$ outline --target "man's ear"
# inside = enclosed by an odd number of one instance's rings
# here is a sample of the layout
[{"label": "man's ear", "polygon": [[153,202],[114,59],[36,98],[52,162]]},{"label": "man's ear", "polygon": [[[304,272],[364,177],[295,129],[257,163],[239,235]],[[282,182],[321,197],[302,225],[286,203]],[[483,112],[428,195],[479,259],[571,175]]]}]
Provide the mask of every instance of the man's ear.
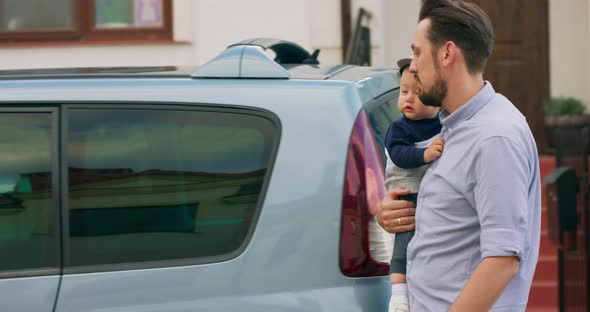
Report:
[{"label": "man's ear", "polygon": [[455,60],[457,56],[458,51],[458,47],[456,45],[453,41],[447,41],[441,46],[440,53],[441,60],[443,65],[447,66],[453,63]]}]

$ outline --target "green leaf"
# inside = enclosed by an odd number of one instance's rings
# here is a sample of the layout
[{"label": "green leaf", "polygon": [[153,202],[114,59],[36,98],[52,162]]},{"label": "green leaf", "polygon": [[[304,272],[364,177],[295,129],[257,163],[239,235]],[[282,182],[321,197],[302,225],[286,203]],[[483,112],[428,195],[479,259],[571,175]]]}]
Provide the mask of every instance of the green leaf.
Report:
[{"label": "green leaf", "polygon": [[585,113],[586,107],[579,99],[571,97],[553,97],[546,101],[544,108],[547,115],[581,115]]}]

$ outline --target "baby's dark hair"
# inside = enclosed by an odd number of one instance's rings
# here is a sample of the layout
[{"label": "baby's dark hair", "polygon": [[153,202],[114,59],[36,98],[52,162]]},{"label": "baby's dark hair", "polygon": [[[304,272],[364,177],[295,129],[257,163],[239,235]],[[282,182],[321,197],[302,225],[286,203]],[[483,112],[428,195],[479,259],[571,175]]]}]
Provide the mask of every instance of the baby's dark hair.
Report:
[{"label": "baby's dark hair", "polygon": [[401,76],[404,70],[406,70],[410,66],[412,59],[412,57],[407,57],[409,58],[403,58],[398,60],[397,63],[399,70],[399,74],[401,78]]},{"label": "baby's dark hair", "polygon": [[399,73],[400,77],[401,77],[404,71],[409,68],[409,64],[404,66],[403,66],[399,68]]}]

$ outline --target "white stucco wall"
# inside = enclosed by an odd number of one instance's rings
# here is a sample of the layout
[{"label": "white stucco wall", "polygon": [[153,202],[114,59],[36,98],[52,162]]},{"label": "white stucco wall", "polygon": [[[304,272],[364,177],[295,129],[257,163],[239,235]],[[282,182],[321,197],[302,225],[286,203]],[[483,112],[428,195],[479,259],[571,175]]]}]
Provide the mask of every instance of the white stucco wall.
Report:
[{"label": "white stucco wall", "polygon": [[588,20],[590,16],[590,0],[549,0],[549,34],[550,82],[550,96],[572,96],[581,99],[590,111],[590,60],[588,56],[590,49],[590,24]]},{"label": "white stucco wall", "polygon": [[197,64],[205,62],[217,54],[227,45],[251,37],[281,37],[298,43],[308,48],[311,42],[310,25],[311,21],[309,9],[310,0],[297,1],[296,5],[290,0],[266,0],[246,1],[224,0],[199,0],[194,2],[193,14],[194,18],[194,42],[195,53],[193,57]]},{"label": "white stucco wall", "polygon": [[201,64],[209,60],[223,50],[227,45],[243,39],[254,37],[276,37],[293,41],[310,50],[320,47],[320,62],[329,64],[341,62],[340,0],[324,0],[320,2],[311,0],[254,0],[174,0],[174,31],[175,43],[167,44],[83,44],[60,45],[0,46],[0,69],[64,67],[111,66],[182,65]]},{"label": "white stucco wall", "polygon": [[420,7],[420,1],[413,0],[411,1],[392,1],[389,10],[391,18],[391,36],[392,40],[389,43],[391,54],[390,59],[393,65],[398,59],[410,56],[412,52],[410,47],[416,25],[418,22],[418,18]]},{"label": "white stucco wall", "polygon": [[316,6],[320,4],[319,1],[310,0],[311,5],[308,9],[311,19],[309,27],[310,35],[310,47],[306,47],[311,51],[313,49],[320,49],[320,54],[319,58],[322,63],[333,64],[338,64],[342,62],[341,18],[341,11],[340,0],[321,0],[322,9],[316,10]]}]

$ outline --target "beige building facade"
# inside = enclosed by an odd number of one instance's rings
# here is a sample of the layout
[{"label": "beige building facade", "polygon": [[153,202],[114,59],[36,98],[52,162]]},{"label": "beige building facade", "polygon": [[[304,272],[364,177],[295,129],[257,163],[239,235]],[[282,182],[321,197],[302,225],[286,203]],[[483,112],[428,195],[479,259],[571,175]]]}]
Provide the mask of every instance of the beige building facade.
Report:
[{"label": "beige building facade", "polygon": [[550,94],[554,96],[571,96],[581,99],[590,112],[590,60],[588,56],[590,52],[590,0],[568,0],[564,1],[554,0],[549,0],[549,18]]}]

